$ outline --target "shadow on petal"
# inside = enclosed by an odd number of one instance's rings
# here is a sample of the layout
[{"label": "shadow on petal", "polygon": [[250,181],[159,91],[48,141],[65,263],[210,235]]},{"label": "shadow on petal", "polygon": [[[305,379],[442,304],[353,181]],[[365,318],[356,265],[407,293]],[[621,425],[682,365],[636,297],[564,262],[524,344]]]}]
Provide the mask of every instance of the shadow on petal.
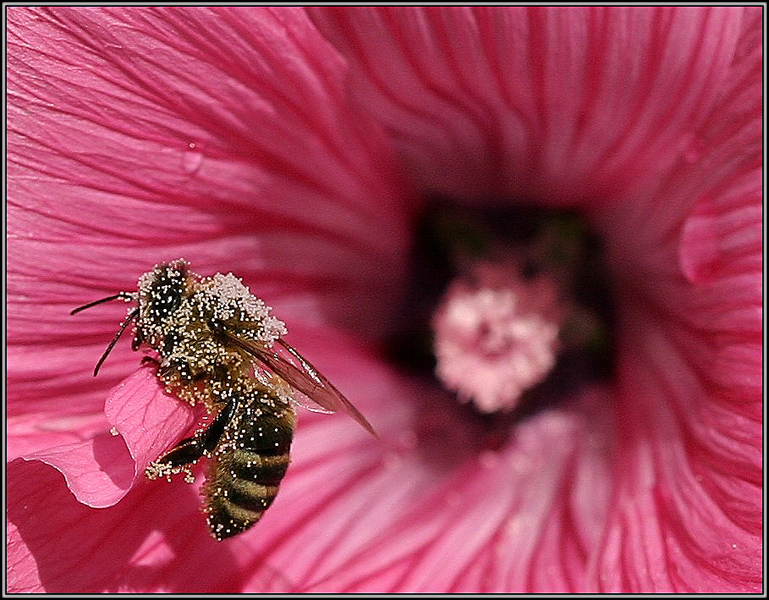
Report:
[{"label": "shadow on petal", "polygon": [[[187,592],[234,592],[242,588],[242,575],[238,566],[236,546],[216,543],[209,537],[199,506],[197,487],[180,481],[139,484],[116,506],[105,509],[93,509],[79,503],[62,483],[61,474],[39,462],[16,460],[8,465],[7,475],[9,504],[8,509],[8,590],[12,592],[123,592],[140,591]],[[265,589],[286,589],[290,585],[276,574],[272,582],[264,582]]]}]

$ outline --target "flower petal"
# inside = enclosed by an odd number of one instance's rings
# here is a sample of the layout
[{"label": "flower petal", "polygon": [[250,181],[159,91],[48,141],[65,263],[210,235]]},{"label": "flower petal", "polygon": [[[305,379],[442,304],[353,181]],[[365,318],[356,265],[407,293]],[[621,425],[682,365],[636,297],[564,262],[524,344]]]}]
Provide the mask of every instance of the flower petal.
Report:
[{"label": "flower petal", "polygon": [[617,193],[669,168],[681,151],[682,135],[698,127],[718,97],[730,63],[739,31],[742,8],[584,7],[511,7],[335,8],[311,8],[311,15],[320,29],[351,62],[353,92],[390,132],[409,171],[420,189],[459,198],[507,197],[557,203],[595,201]]},{"label": "flower petal", "polygon": [[53,467],[64,475],[68,487],[80,503],[95,508],[100,508],[113,505],[121,499],[129,490],[134,478],[134,465],[127,453],[124,444],[121,440],[104,433],[86,441],[45,449],[22,458],[28,461],[37,460]]},{"label": "flower petal", "polygon": [[[501,452],[472,450],[464,461],[439,475],[440,471],[403,497],[403,485],[394,481],[414,482],[414,470],[429,471],[436,463],[408,464],[420,457],[389,463],[390,485],[384,477],[371,500],[361,494],[354,502],[368,509],[347,517],[356,533],[329,537],[328,552],[334,554],[351,545],[350,537],[355,536],[356,560],[338,565],[324,576],[325,570],[314,572],[312,591],[372,593],[401,592],[415,593],[488,592],[566,592],[584,589],[585,562],[597,544],[611,480],[607,458],[610,430],[605,408],[607,396],[597,390],[583,396],[577,410],[546,412],[519,426],[511,443]],[[446,438],[437,441],[446,452],[448,446]]]},{"label": "flower petal", "polygon": [[[166,7],[84,9],[15,7],[9,13],[9,313],[12,339],[61,339],[75,324],[63,312],[89,299],[133,287],[138,276],[159,261],[185,256],[201,274],[231,269],[251,283],[290,320],[321,321],[331,319],[372,335],[384,324],[405,262],[407,217],[389,144],[378,126],[348,105],[344,89],[345,63],[299,9]],[[28,306],[28,286],[35,285],[50,302]],[[382,267],[391,278],[380,277]]]},{"label": "flower petal", "polygon": [[744,44],[761,32],[761,19],[749,14],[722,97],[693,139],[693,149],[651,193],[633,199],[600,216],[613,256],[617,286],[621,291],[620,424],[624,432],[619,456],[623,464],[608,524],[606,543],[597,565],[598,588],[607,591],[758,592],[762,585],[762,395],[761,372],[762,305],[762,49],[760,44]]},{"label": "flower petal", "polygon": [[[152,374],[142,369],[108,402],[108,416],[125,439],[96,434],[61,448],[40,448],[41,437],[16,438],[67,475],[67,484],[90,504],[122,501],[99,511],[77,502],[55,470],[34,460],[12,462],[8,472],[9,584],[13,591],[425,591],[759,591],[761,586],[761,433],[760,52],[760,18],[754,10],[741,26],[741,9],[560,9],[348,10],[344,32],[319,8],[314,18],[355,63],[353,84],[365,103],[389,95],[376,109],[421,188],[445,193],[526,195],[554,202],[602,199],[609,191],[623,201],[595,219],[605,230],[621,290],[618,428],[602,389],[521,422],[503,448],[487,449],[483,436],[444,395],[383,366],[381,357],[323,328],[313,336],[293,328],[291,343],[323,370],[370,418],[381,438],[371,438],[345,415],[302,415],[292,466],[276,503],[253,531],[216,547],[207,535],[195,485],[137,480],[141,467],[190,416],[182,404],[165,404]],[[100,384],[57,395],[56,390],[88,374],[83,366],[107,328],[107,320],[79,327],[60,318],[87,290],[114,293],[159,259],[187,255],[211,270],[221,270],[222,256],[234,256],[232,268],[307,323],[339,322],[373,336],[392,302],[403,262],[407,212],[392,181],[389,155],[380,130],[343,99],[345,64],[296,10],[32,10],[15,7],[9,13],[10,256],[9,358],[17,369],[12,413],[17,422],[52,424],[58,399],[65,419],[89,418]],[[75,345],[78,364],[59,369],[48,383],[40,357],[65,366]],[[107,376],[115,379],[129,350],[116,355]]]},{"label": "flower petal", "polygon": [[91,439],[98,433],[105,431],[109,428],[103,414],[63,415],[29,413],[24,415],[16,416],[8,416],[6,424],[7,428],[6,445],[6,458],[8,462],[20,457],[30,455],[39,451],[84,441]]},{"label": "flower petal", "polygon": [[[623,430],[617,486],[598,563],[598,588],[604,591],[695,592],[712,591],[737,593],[760,592],[762,585],[762,501],[761,446],[760,395],[760,387],[745,397],[724,396],[713,384],[706,370],[713,364],[702,340],[685,338],[680,331],[665,324],[647,322],[642,331],[635,327],[632,338],[623,342],[635,352],[623,356],[619,427]],[[761,364],[753,357],[754,366]]]},{"label": "flower petal", "polygon": [[[145,366],[111,391],[106,402],[104,428],[91,438],[60,446],[54,446],[23,456],[26,461],[41,461],[57,469],[64,475],[67,485],[78,501],[92,508],[110,507],[120,501],[137,481],[142,481],[145,467],[184,433],[196,420],[191,408],[162,390],[155,375],[155,367]],[[112,436],[106,432],[107,425],[113,425]]]},{"label": "flower petal", "polygon": [[201,410],[194,411],[187,404],[165,391],[156,375],[157,367],[153,365],[145,365],[110,392],[105,405],[105,417],[114,426],[113,433],[122,436],[134,462],[134,477],[141,479],[147,465],[186,433],[202,414]]},{"label": "flower petal", "polygon": [[[238,546],[217,546],[208,534],[203,517],[198,511],[199,501],[196,487],[179,480],[172,483],[146,482],[110,509],[94,509],[79,503],[61,483],[60,474],[39,462],[14,461],[8,468],[8,591],[13,593],[32,592],[65,593],[138,592],[235,592],[241,590],[243,573],[237,567]],[[289,586],[279,575],[264,569],[260,583],[263,589],[284,593]]]}]

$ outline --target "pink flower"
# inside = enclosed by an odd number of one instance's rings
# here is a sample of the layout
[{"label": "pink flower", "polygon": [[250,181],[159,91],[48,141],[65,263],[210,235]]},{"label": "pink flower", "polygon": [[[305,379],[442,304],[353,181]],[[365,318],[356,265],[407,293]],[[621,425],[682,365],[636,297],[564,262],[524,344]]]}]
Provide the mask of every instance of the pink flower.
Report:
[{"label": "pink flower", "polygon": [[[17,592],[329,592],[759,592],[762,588],[762,425],[761,421],[762,247],[761,13],[759,8],[197,8],[10,8],[8,12],[8,591]],[[569,389],[570,377],[550,384],[554,396],[516,419],[479,416],[427,374],[413,375],[384,354],[385,344],[414,319],[430,326],[415,303],[398,310],[414,290],[408,265],[420,257],[416,221],[434,197],[479,213],[526,204],[577,211],[603,241],[614,306],[612,372]],[[251,531],[225,542],[213,542],[206,530],[196,484],[145,480],[142,469],[201,417],[159,389],[153,371],[122,340],[94,380],[91,370],[124,315],[125,305],[107,305],[70,318],[69,310],[90,300],[135,287],[137,277],[158,262],[183,257],[201,274],[233,271],[289,325],[288,341],[314,362],[374,424],[378,440],[344,415],[301,413],[289,470],[274,505]]]}]

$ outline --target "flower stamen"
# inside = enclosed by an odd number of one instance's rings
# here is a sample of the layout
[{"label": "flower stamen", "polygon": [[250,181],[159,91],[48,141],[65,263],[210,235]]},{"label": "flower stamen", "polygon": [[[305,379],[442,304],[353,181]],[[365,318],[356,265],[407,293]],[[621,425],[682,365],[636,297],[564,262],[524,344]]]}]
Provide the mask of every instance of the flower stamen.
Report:
[{"label": "flower stamen", "polygon": [[524,392],[544,380],[555,365],[560,346],[559,337],[564,317],[556,284],[545,273],[529,280],[522,277],[516,264],[479,263],[474,268],[470,278],[459,278],[450,286],[433,320],[436,373],[441,382],[465,402],[472,401],[480,411],[487,413],[514,409]]}]

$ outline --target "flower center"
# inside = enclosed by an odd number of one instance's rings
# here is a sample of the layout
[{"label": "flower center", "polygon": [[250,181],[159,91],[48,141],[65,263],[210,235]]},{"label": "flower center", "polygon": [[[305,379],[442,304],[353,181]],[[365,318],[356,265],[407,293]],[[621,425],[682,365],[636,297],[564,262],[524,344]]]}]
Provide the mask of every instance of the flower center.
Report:
[{"label": "flower center", "polygon": [[461,403],[467,404],[477,415],[496,415],[494,429],[499,430],[499,421],[511,422],[573,394],[577,385],[585,385],[611,374],[610,338],[612,307],[600,245],[576,215],[529,208],[510,210],[470,210],[438,205],[427,211],[416,234],[412,283],[407,296],[402,330],[396,332],[391,345],[393,359],[410,369],[432,377]]},{"label": "flower center", "polygon": [[436,361],[436,375],[445,387],[456,392],[460,401],[472,401],[482,413],[513,409],[524,392],[543,380],[555,364],[563,315],[555,284],[544,275],[528,282],[519,275],[518,266],[512,260],[509,264],[476,263],[470,276],[455,280],[450,286],[433,319],[433,345]]}]

